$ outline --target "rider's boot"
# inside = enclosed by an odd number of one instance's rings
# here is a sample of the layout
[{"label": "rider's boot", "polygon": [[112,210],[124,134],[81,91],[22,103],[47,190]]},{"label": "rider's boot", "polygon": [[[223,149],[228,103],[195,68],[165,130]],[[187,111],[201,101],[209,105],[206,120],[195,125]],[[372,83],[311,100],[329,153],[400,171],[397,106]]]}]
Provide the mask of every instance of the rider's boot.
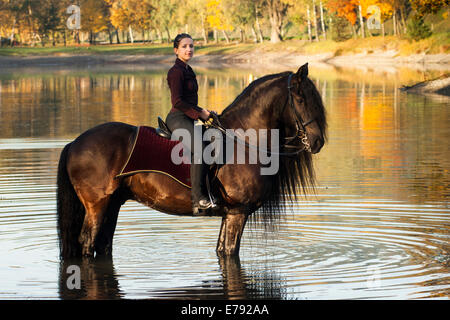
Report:
[{"label": "rider's boot", "polygon": [[191,177],[191,186],[192,184],[191,194],[193,206],[193,211],[194,215],[202,215],[206,214],[206,210],[213,206],[208,196],[206,196],[207,192],[205,185],[205,181],[207,172],[207,167],[203,164],[196,164],[191,164],[191,169],[190,173]]}]

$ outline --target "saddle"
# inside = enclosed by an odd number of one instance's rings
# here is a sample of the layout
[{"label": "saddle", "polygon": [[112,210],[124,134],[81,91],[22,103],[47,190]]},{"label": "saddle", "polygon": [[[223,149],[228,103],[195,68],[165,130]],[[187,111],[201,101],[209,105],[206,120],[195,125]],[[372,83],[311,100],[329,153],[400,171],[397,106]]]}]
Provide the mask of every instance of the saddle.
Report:
[{"label": "saddle", "polygon": [[[172,134],[171,130],[169,129],[167,125],[164,121],[159,115],[158,118],[158,128],[155,129],[155,132],[160,136],[167,139],[170,139]],[[216,206],[215,201],[216,203],[215,198],[212,192],[211,187],[211,181],[210,176],[214,176],[214,174],[212,174],[213,168],[211,165],[208,169],[208,172],[206,176],[206,188],[207,186],[208,195],[210,199],[213,204],[213,208],[217,207]]]},{"label": "saddle", "polygon": [[158,116],[158,128],[155,129],[157,134],[162,137],[168,139],[170,139],[172,134],[166,123],[164,122],[162,118]]},{"label": "saddle", "polygon": [[[181,184],[186,187],[191,188],[190,173],[190,164],[184,161],[180,164],[174,164],[171,159],[170,155],[173,148],[181,142],[171,140],[171,131],[161,117],[158,117],[158,127],[154,128],[145,126],[139,126],[132,150],[127,161],[116,178],[123,177],[144,172],[154,172],[164,174],[170,177]],[[214,168],[210,167],[206,176],[206,185],[209,196],[213,203],[216,202],[211,189],[211,183],[210,178],[215,176]]]}]

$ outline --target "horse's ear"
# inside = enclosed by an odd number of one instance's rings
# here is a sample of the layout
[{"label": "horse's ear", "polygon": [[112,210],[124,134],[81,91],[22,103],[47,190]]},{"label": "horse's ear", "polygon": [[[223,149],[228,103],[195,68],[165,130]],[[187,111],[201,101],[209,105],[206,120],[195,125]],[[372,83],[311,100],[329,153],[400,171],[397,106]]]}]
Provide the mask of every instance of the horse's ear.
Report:
[{"label": "horse's ear", "polygon": [[308,74],[308,63],[305,64],[299,68],[297,72],[297,77],[298,75],[299,79],[303,80],[307,78]]}]

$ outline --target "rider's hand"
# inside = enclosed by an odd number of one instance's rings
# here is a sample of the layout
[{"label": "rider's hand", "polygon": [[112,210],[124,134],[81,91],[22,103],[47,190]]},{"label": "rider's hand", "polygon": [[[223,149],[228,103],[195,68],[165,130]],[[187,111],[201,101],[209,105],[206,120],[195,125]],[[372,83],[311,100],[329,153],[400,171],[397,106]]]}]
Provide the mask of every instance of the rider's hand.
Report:
[{"label": "rider's hand", "polygon": [[210,116],[210,112],[208,110],[204,109],[203,109],[199,116],[202,120],[207,121]]}]

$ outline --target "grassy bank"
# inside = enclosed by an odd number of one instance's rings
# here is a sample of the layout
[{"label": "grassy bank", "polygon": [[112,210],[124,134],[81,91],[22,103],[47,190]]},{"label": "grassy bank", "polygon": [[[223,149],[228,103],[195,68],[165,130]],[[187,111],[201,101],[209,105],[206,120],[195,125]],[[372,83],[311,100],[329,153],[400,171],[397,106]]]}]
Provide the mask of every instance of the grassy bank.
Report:
[{"label": "grassy bank", "polygon": [[[266,53],[287,52],[308,55],[326,53],[333,53],[335,56],[388,51],[394,51],[403,56],[422,53],[427,54],[450,54],[450,32],[436,33],[426,39],[418,41],[410,41],[396,36],[376,37],[371,37],[364,39],[351,39],[341,42],[337,42],[330,40],[311,43],[303,40],[288,40],[275,44],[268,42],[260,44],[251,43],[213,44],[202,45],[200,41],[196,44],[196,55],[224,55],[250,53]],[[118,55],[169,55],[173,54],[172,44],[142,44],[133,44],[95,45],[44,47],[6,47],[0,48],[0,56],[55,56],[79,54],[86,55],[86,54],[105,55],[113,54]]]}]

